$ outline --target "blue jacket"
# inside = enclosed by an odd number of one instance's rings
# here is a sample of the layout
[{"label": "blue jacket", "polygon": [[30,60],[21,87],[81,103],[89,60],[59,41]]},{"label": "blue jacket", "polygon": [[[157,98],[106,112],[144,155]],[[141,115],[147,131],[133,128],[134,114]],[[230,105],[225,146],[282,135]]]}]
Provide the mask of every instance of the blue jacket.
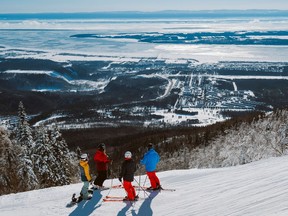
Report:
[{"label": "blue jacket", "polygon": [[159,162],[160,158],[158,154],[154,149],[150,149],[147,153],[146,152],[143,158],[140,162],[143,166],[144,164],[147,172],[151,172],[156,170],[157,163]]}]

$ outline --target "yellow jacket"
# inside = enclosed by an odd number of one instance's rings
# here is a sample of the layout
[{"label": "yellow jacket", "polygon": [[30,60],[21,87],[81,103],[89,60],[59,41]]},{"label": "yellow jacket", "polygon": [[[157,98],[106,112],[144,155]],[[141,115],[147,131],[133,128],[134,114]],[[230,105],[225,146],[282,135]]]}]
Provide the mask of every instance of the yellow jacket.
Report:
[{"label": "yellow jacket", "polygon": [[84,181],[91,181],[92,178],[91,178],[89,166],[88,161],[80,160],[80,164],[79,162],[80,168],[80,172],[81,180]]}]

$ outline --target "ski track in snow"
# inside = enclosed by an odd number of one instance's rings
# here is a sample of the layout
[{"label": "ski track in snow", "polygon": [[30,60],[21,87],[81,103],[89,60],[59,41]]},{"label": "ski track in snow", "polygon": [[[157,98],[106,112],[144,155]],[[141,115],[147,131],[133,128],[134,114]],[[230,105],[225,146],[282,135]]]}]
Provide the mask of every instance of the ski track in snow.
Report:
[{"label": "ski track in snow", "polygon": [[[117,196],[125,196],[124,189],[119,189],[105,190],[100,192],[95,191],[93,197],[90,201],[83,201],[79,204],[67,209],[66,205],[74,192],[79,193],[82,187],[82,183],[71,185],[0,196],[0,208],[1,216],[14,216],[19,215],[28,216],[37,216],[42,215],[49,216],[70,215],[68,216],[85,215],[133,215],[140,215],[147,216],[151,215],[162,216],[176,215],[199,216],[274,216],[288,216],[288,165],[288,155],[280,158],[273,158],[244,165],[235,167],[212,169],[202,169],[176,170],[163,172],[159,172],[158,175],[164,188],[176,188],[175,192],[164,191],[151,193],[152,197],[147,198],[149,192],[137,191],[140,197],[146,198],[132,204],[128,202],[101,202],[106,195]],[[113,185],[119,184],[118,179],[104,181],[106,186],[110,186],[112,181]],[[143,185],[146,177],[144,176],[134,178]],[[138,185],[134,180],[133,184]]]}]

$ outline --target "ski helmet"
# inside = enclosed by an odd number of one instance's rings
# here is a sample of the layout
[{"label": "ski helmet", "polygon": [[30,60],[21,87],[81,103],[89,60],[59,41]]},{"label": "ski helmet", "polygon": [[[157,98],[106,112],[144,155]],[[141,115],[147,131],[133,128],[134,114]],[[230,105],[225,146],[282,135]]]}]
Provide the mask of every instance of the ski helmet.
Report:
[{"label": "ski helmet", "polygon": [[149,150],[153,148],[153,144],[151,143],[149,143],[147,147],[148,149]]},{"label": "ski helmet", "polygon": [[104,149],[105,151],[105,145],[106,144],[102,143],[98,145],[98,149],[103,151]]},{"label": "ski helmet", "polygon": [[131,158],[132,157],[132,153],[130,151],[126,151],[124,156],[126,157],[124,158]]},{"label": "ski helmet", "polygon": [[81,155],[81,160],[87,160],[88,159],[88,155],[85,153]]}]

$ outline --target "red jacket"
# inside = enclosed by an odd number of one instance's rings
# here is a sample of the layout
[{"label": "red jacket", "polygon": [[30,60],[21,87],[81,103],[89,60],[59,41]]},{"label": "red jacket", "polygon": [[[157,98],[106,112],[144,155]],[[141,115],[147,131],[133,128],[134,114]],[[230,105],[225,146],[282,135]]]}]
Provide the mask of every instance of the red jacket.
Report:
[{"label": "red jacket", "polygon": [[108,158],[108,157],[105,152],[98,150],[97,150],[94,156],[94,160],[96,164],[96,167],[97,171],[103,171],[108,170],[108,164],[110,161]]}]

